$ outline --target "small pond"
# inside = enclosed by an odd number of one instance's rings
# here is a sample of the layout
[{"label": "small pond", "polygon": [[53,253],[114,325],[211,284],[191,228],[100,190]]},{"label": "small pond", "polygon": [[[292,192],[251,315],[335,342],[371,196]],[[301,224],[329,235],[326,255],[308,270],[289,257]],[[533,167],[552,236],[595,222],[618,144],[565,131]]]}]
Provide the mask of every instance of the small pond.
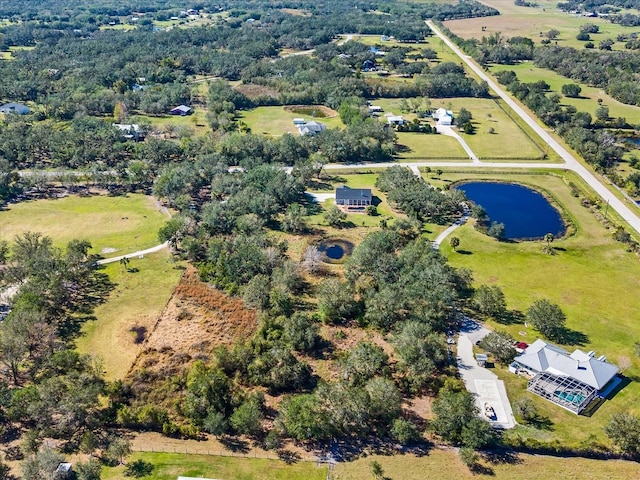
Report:
[{"label": "small pond", "polygon": [[510,183],[486,182],[469,182],[458,186],[466,195],[474,203],[483,207],[489,218],[489,223],[497,222],[505,224],[505,238],[512,240],[530,240],[543,238],[545,234],[551,233],[556,237],[562,237],[566,232],[566,228],[560,214],[541,193],[521,185]]},{"label": "small pond", "polygon": [[337,240],[333,239],[324,241],[318,246],[318,250],[323,254],[324,261],[328,263],[339,263],[343,261],[345,257],[351,254],[354,246],[352,243],[345,240]]}]

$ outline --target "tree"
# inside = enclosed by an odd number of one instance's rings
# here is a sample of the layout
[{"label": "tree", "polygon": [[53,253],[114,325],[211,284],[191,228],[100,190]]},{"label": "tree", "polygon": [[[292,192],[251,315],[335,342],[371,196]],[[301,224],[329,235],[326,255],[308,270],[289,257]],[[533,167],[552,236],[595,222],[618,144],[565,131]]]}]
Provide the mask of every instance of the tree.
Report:
[{"label": "tree", "polygon": [[336,206],[334,205],[327,209],[323,215],[328,224],[333,227],[340,228],[345,221],[347,217],[346,213]]},{"label": "tree", "polygon": [[151,475],[153,471],[154,467],[152,463],[139,459],[128,464],[125,469],[124,475],[130,477],[138,478],[142,478]]},{"label": "tree", "polygon": [[352,385],[362,385],[368,380],[381,373],[387,368],[389,358],[382,348],[370,342],[361,341],[351,348],[346,358],[342,363],[341,369],[343,378]]},{"label": "tree", "polygon": [[481,340],[480,347],[493,354],[497,361],[502,364],[509,364],[513,360],[517,353],[514,347],[514,338],[506,332],[500,331],[495,331],[488,334]]},{"label": "tree", "polygon": [[473,395],[469,392],[465,390],[458,390],[446,387],[441,389],[437,397],[432,406],[432,411],[435,417],[431,422],[431,426],[436,434],[445,440],[457,444],[461,444],[463,437],[463,431],[466,425],[476,418],[477,412]]},{"label": "tree", "polygon": [[117,465],[122,465],[124,462],[124,458],[131,453],[131,442],[127,438],[121,437],[113,437],[109,443],[105,456],[108,460]]},{"label": "tree", "polygon": [[348,283],[342,283],[334,279],[329,279],[321,284],[318,293],[318,310],[321,320],[326,323],[335,323],[352,319],[357,311],[357,304],[354,298],[353,290]]},{"label": "tree", "polygon": [[556,29],[550,29],[549,31],[545,33],[545,36],[550,40],[555,40],[560,35],[560,31],[559,31]]},{"label": "tree", "polygon": [[580,95],[581,91],[581,87],[577,84],[565,84],[561,86],[561,91],[564,96],[574,98],[578,98]]},{"label": "tree", "polygon": [[450,245],[455,252],[456,250],[456,249],[460,244],[460,240],[458,237],[454,236],[453,235],[450,239]]},{"label": "tree", "polygon": [[420,440],[422,436],[421,435],[418,429],[413,422],[402,418],[397,418],[393,423],[391,431],[392,436],[401,444],[404,445]]},{"label": "tree", "polygon": [[476,416],[470,419],[463,428],[462,433],[462,444],[466,447],[477,449],[484,448],[494,443],[496,439],[494,431],[491,425],[486,421]]},{"label": "tree", "polygon": [[305,352],[313,351],[320,343],[321,339],[319,335],[319,325],[309,316],[302,312],[295,312],[292,316],[285,319],[283,326],[283,339],[293,348],[298,351]]},{"label": "tree", "polygon": [[370,470],[371,474],[375,480],[383,480],[384,478],[384,472],[383,468],[380,464],[380,463],[376,461],[372,461],[370,465]]},{"label": "tree", "polygon": [[64,461],[64,457],[60,453],[50,448],[46,447],[40,449],[38,452],[26,458],[22,465],[22,478],[25,480],[55,480],[56,476],[56,470],[59,464]]},{"label": "tree", "polygon": [[552,246],[551,248],[551,243],[553,242],[554,238],[553,234],[549,233],[546,233],[544,237],[544,241],[546,242],[542,249],[543,253],[550,255],[555,255],[555,250]]},{"label": "tree", "polygon": [[517,415],[521,417],[524,422],[528,423],[535,419],[538,415],[537,409],[534,403],[531,399],[527,397],[523,397],[514,404],[514,408]]},{"label": "tree", "polygon": [[609,108],[605,106],[599,106],[595,111],[595,115],[597,119],[601,121],[605,121],[609,119]]},{"label": "tree", "polygon": [[500,223],[493,221],[487,232],[488,235],[499,240],[503,239],[505,235],[505,225],[502,223]]},{"label": "tree", "polygon": [[565,328],[566,317],[564,313],[558,305],[552,303],[546,299],[541,299],[534,302],[526,312],[526,316],[529,322],[541,333],[551,340],[562,341]]},{"label": "tree", "polygon": [[323,409],[321,404],[316,395],[312,394],[304,394],[291,397],[284,400],[280,407],[277,422],[289,436],[295,439],[303,441],[312,439],[317,440],[321,440],[329,437],[332,429],[327,416]]},{"label": "tree", "polygon": [[255,436],[262,432],[262,424],[264,417],[262,410],[264,401],[261,396],[254,395],[240,405],[230,417],[230,424],[240,434]]},{"label": "tree", "polygon": [[504,294],[499,286],[495,285],[481,285],[474,293],[472,300],[473,304],[478,311],[484,315],[490,316],[495,319],[499,319],[505,315],[506,311],[506,303]]},{"label": "tree", "polygon": [[620,451],[630,456],[635,457],[640,456],[640,417],[634,415],[629,413],[617,413],[612,416],[610,421],[605,427],[605,433],[613,442]]},{"label": "tree", "polygon": [[282,221],[282,226],[283,230],[290,233],[299,234],[305,231],[307,227],[304,217],[307,213],[306,209],[297,203],[293,203],[287,208]]},{"label": "tree", "polygon": [[477,452],[472,448],[467,447],[463,447],[459,449],[459,456],[461,460],[465,465],[471,469],[473,469],[476,465],[479,460],[479,456]]},{"label": "tree", "polygon": [[456,124],[459,126],[463,126],[468,123],[472,120],[472,113],[465,108],[463,106],[458,113],[456,117]]},{"label": "tree", "polygon": [[303,269],[313,274],[317,273],[321,270],[323,257],[322,252],[319,251],[318,247],[314,245],[309,245],[305,250],[302,257],[301,265]]}]

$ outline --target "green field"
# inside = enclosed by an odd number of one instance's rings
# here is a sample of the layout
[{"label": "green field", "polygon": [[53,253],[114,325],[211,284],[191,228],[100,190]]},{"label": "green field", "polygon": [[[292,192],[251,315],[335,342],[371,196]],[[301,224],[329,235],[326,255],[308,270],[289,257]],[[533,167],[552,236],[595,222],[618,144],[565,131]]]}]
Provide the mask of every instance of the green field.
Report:
[{"label": "green field", "polygon": [[[522,127],[505,112],[504,102],[491,99],[467,98],[451,98],[449,99],[430,99],[431,109],[443,107],[451,110],[456,114],[463,106],[473,114],[472,123],[476,129],[474,134],[469,135],[459,132],[470,147],[480,159],[523,158],[539,159],[544,152],[537,145],[545,145],[527,126]],[[434,159],[452,157],[467,159],[467,155],[457,140],[448,136],[411,133],[398,133],[398,143],[408,148],[407,152],[400,153],[399,159]],[[381,106],[386,114],[402,115],[408,122],[417,117],[412,113],[403,113],[400,109],[401,99],[373,99],[372,104]],[[493,133],[489,133],[489,128],[493,128]],[[380,117],[383,122],[385,117]],[[532,139],[536,139],[537,144]]]},{"label": "green field", "polygon": [[94,314],[97,319],[84,324],[82,334],[75,344],[79,352],[100,357],[103,362],[106,380],[113,380],[123,378],[131,366],[141,347],[134,343],[134,335],[131,331],[131,326],[143,327],[150,332],[170,297],[182,274],[182,270],[177,265],[168,251],[166,250],[141,258],[130,259],[129,269],[137,269],[137,272],[126,272],[118,262],[109,264],[103,270],[116,285],[105,303],[97,307]]},{"label": "green field", "polygon": [[549,84],[552,90],[560,94],[562,85],[573,83],[577,83],[582,87],[581,98],[574,98],[562,97],[561,104],[573,105],[580,111],[588,112],[595,118],[595,110],[600,106],[597,102],[598,98],[603,100],[602,105],[609,108],[610,117],[625,117],[629,123],[634,124],[640,123],[640,107],[623,104],[614,99],[600,89],[581,84],[558,74],[552,71],[536,67],[530,62],[524,62],[517,65],[496,65],[489,67],[492,73],[505,70],[511,70],[515,72],[519,80],[526,83],[542,80]]},{"label": "green field", "polygon": [[[303,115],[285,110],[282,106],[264,106],[240,112],[240,119],[246,123],[251,129],[253,133],[260,134],[260,133],[273,136],[280,136],[286,133],[298,134],[297,128],[293,123],[293,118],[304,118],[307,120],[314,120],[312,116]],[[337,115],[334,117],[326,117],[314,119],[317,121],[326,125],[328,129],[335,128],[340,128],[344,126]]]},{"label": "green field", "polygon": [[399,455],[389,456],[373,455],[351,462],[337,464],[331,480],[368,480],[373,478],[370,472],[371,462],[376,461],[383,467],[385,478],[397,480],[438,480],[488,478],[499,480],[547,480],[551,478],[566,480],[607,480],[615,478],[637,478],[640,474],[640,466],[634,462],[611,460],[595,460],[580,458],[562,458],[546,456],[519,455],[510,462],[497,463],[481,462],[486,469],[483,473],[472,473],[462,463],[453,449],[444,450],[434,449],[423,456],[407,455]]},{"label": "green field", "polygon": [[157,129],[166,130],[168,126],[192,130],[195,136],[201,136],[211,131],[206,121],[206,109],[201,107],[193,107],[194,111],[192,115],[180,116],[182,115],[165,115],[159,116],[135,115],[132,120],[149,123]]},{"label": "green field", "polygon": [[0,239],[10,240],[26,231],[35,231],[51,237],[56,245],[62,246],[72,239],[85,239],[91,242],[93,253],[102,254],[106,257],[129,253],[151,247],[159,243],[157,236],[158,229],[168,219],[158,208],[151,197],[139,194],[129,194],[125,196],[94,196],[88,197],[70,196],[58,199],[29,201],[10,205],[0,213]]},{"label": "green field", "polygon": [[[441,249],[455,267],[469,267],[473,272],[476,285],[487,284],[497,285],[503,289],[509,309],[524,312],[535,299],[546,298],[560,305],[567,316],[567,326],[587,336],[587,341],[579,347],[586,351],[593,350],[599,355],[606,355],[610,362],[627,367],[625,374],[633,379],[640,375],[640,359],[634,354],[633,345],[640,337],[640,325],[635,320],[640,309],[640,297],[635,293],[640,285],[640,261],[612,238],[589,211],[580,205],[579,199],[572,196],[563,179],[555,175],[444,174],[443,178],[455,181],[466,178],[498,178],[538,186],[551,195],[566,211],[577,231],[576,235],[553,241],[559,253],[552,257],[541,253],[542,242],[500,243],[477,231],[469,224],[457,230],[456,234],[460,239],[460,249],[471,253],[465,255],[453,252],[446,241]],[[602,429],[614,412],[638,412],[637,398],[640,394],[640,384],[633,380],[629,385],[599,409],[592,418],[577,416],[538,397],[531,395],[541,414],[550,418],[553,423],[552,430],[540,432],[529,428],[513,431],[526,437],[532,436],[546,442],[560,441],[562,445],[578,446],[594,434],[600,442],[607,443]],[[538,337],[535,330],[522,324],[502,325],[490,322],[492,328],[505,329],[518,339],[530,343]],[[501,369],[496,369],[498,374],[505,379],[511,401],[516,400],[525,394],[525,382]],[[580,184],[578,180],[570,176],[571,181]]]},{"label": "green field", "polygon": [[[452,32],[464,38],[481,38],[498,31],[506,37],[523,36],[528,37],[538,43],[545,38],[542,34],[552,29],[557,29],[561,33],[557,40],[559,45],[580,48],[584,48],[584,42],[578,41],[575,37],[579,32],[580,26],[589,23],[599,25],[600,33],[590,35],[593,43],[597,46],[600,40],[609,38],[615,41],[618,34],[628,34],[639,31],[639,27],[624,27],[610,22],[602,18],[589,18],[561,12],[557,7],[557,2],[552,0],[543,0],[535,2],[540,6],[536,8],[515,6],[512,0],[483,0],[485,4],[500,10],[500,15],[491,17],[448,21],[444,23]],[[616,42],[612,48],[617,49],[624,49],[624,43]]]},{"label": "green field", "polygon": [[[180,454],[170,453],[138,453],[133,455],[129,461],[137,459],[142,459],[153,464],[155,468],[151,476],[143,477],[152,480],[175,480],[178,476],[201,477],[230,480],[325,480],[327,473],[327,466],[319,466],[311,462],[299,462],[288,466],[284,461],[263,459]],[[120,480],[128,478],[124,474],[124,466],[112,468],[103,467],[102,480]]]}]

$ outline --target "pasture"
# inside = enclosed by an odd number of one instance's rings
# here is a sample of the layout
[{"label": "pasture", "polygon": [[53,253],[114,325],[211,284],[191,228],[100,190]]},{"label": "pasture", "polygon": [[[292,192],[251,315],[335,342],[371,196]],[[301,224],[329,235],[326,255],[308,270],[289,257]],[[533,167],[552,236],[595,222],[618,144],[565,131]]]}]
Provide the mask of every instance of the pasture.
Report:
[{"label": "pasture", "polygon": [[143,339],[151,331],[170,297],[182,274],[180,264],[174,261],[167,249],[157,253],[146,256],[142,259],[132,258],[128,266],[131,271],[127,271],[117,262],[106,265],[103,270],[115,285],[106,302],[95,309],[95,319],[84,324],[81,335],[76,342],[78,352],[97,356],[101,359],[107,380],[123,379],[142,347],[136,343],[136,331]]},{"label": "pasture", "polygon": [[[153,474],[145,478],[156,480],[175,480],[178,476],[218,478],[224,479],[263,480],[325,480],[327,473],[327,466],[318,466],[312,462],[299,462],[289,465],[283,461],[279,460],[201,455],[194,455],[171,453],[153,453],[145,452],[132,455],[131,460],[141,459],[154,464]],[[102,479],[107,480],[125,479],[124,466],[119,467],[104,467],[102,473]]]},{"label": "pasture", "polygon": [[72,239],[87,239],[92,245],[91,253],[100,254],[106,257],[120,255],[145,249],[158,244],[157,231],[168,218],[158,207],[152,197],[139,194],[129,194],[122,196],[110,196],[96,195],[88,197],[70,196],[57,199],[36,200],[7,205],[6,209],[0,211],[0,239],[10,240],[26,231],[35,231],[52,238],[56,246],[63,246]]},{"label": "pasture", "polygon": [[[522,36],[530,38],[537,44],[546,38],[543,34],[554,28],[561,33],[557,39],[558,45],[584,48],[584,42],[579,41],[575,38],[581,26],[588,23],[600,26],[600,33],[590,35],[592,40],[597,46],[599,41],[609,38],[615,41],[618,34],[624,33],[628,34],[639,31],[639,27],[624,27],[610,22],[601,18],[590,18],[562,12],[557,7],[557,2],[549,0],[538,1],[538,7],[523,7],[514,5],[513,0],[487,0],[482,2],[500,11],[500,15],[496,16],[470,19],[448,21],[443,24],[457,35],[464,38],[480,38],[499,32],[506,37]],[[615,42],[613,49],[624,49],[624,42]]]},{"label": "pasture", "polygon": [[562,104],[575,106],[580,111],[589,112],[595,119],[595,111],[599,106],[598,99],[602,99],[602,106],[609,108],[609,113],[612,118],[623,117],[631,124],[640,124],[640,107],[621,103],[611,97],[602,90],[582,84],[558,74],[552,71],[534,66],[532,62],[523,62],[516,65],[492,65],[489,70],[493,73],[506,70],[510,70],[514,71],[520,81],[529,83],[542,80],[549,84],[552,91],[561,94],[561,87],[566,84],[573,83],[577,83],[581,86],[582,90],[579,98],[574,98],[562,97],[561,102]]},{"label": "pasture", "polygon": [[[473,272],[476,286],[483,284],[497,285],[505,292],[508,310],[524,313],[534,300],[545,298],[560,305],[567,316],[567,327],[582,335],[582,340],[566,347],[569,351],[578,346],[585,351],[593,350],[625,370],[625,375],[634,380],[611,400],[606,402],[591,418],[575,415],[538,397],[525,393],[525,381],[497,367],[496,371],[505,381],[512,402],[526,395],[533,399],[541,415],[551,420],[552,428],[542,431],[529,428],[520,428],[508,434],[534,438],[545,443],[559,441],[562,445],[577,447],[596,438],[600,443],[609,444],[602,430],[613,413],[626,412],[639,413],[636,399],[640,393],[640,384],[635,380],[640,374],[640,360],[634,353],[634,342],[640,338],[640,325],[635,321],[640,307],[640,298],[635,293],[640,286],[640,260],[612,238],[612,232],[605,229],[571,192],[565,181],[581,184],[572,174],[565,177],[555,175],[448,173],[444,172],[443,179],[450,181],[465,179],[487,178],[521,182],[542,189],[561,206],[575,228],[575,235],[553,241],[557,254],[553,256],[542,254],[542,241],[513,243],[499,242],[475,230],[470,222],[455,233],[460,239],[459,253],[453,252],[447,241],[442,244],[442,252],[454,266],[470,268]],[[504,323],[489,321],[491,328],[506,330],[519,340],[530,343],[540,336],[531,326],[524,326],[522,322]]]},{"label": "pasture", "polygon": [[303,118],[308,121],[313,120],[317,121],[326,125],[328,129],[344,127],[338,115],[319,118],[315,118],[310,115],[303,115],[289,110],[281,106],[264,106],[248,110],[244,110],[240,112],[239,119],[248,125],[253,133],[274,136],[280,136],[287,133],[298,135],[297,127],[293,123],[293,118]]}]

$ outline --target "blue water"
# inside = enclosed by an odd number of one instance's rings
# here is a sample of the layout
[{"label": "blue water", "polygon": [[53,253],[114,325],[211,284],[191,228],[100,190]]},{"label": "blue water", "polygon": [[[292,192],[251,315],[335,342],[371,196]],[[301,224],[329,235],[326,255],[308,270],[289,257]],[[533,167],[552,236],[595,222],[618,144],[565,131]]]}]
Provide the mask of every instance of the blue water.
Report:
[{"label": "blue water", "polygon": [[336,245],[328,246],[324,251],[325,255],[329,258],[334,260],[338,260],[342,258],[345,254],[345,252],[342,246],[340,245],[334,244]]},{"label": "blue water", "polygon": [[552,233],[556,238],[565,235],[566,229],[559,213],[547,200],[542,194],[531,189],[517,184],[484,182],[472,182],[459,185],[459,189],[465,192],[466,196],[476,204],[482,206],[488,215],[490,225],[493,221],[505,224],[505,238],[513,240],[520,239],[524,240],[541,239],[548,233]]}]

